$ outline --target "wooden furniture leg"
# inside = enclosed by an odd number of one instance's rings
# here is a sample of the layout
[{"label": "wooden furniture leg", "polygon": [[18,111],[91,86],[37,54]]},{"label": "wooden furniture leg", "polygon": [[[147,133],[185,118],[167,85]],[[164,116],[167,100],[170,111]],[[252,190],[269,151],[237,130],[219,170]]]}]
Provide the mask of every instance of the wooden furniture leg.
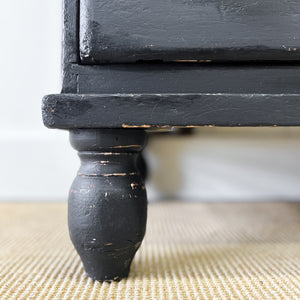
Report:
[{"label": "wooden furniture leg", "polygon": [[82,165],[70,191],[69,206],[69,224],[71,238],[83,262],[88,275],[97,280],[117,280],[127,276],[132,259],[144,236],[146,220],[146,193],[143,180],[147,175],[147,167],[141,154],[146,138],[145,128],[150,133],[168,129],[187,130],[199,126],[300,126],[300,17],[300,1],[274,1],[257,0],[248,5],[249,0],[223,1],[204,0],[198,1],[106,0],[63,0],[63,35],[62,88],[61,93],[44,96],[42,110],[44,124],[49,128],[71,130],[71,143],[79,152]]},{"label": "wooden furniture leg", "polygon": [[69,199],[68,217],[70,237],[83,262],[86,273],[94,280],[104,281],[115,280],[120,280],[128,275],[132,260],[143,239],[145,233],[147,214],[147,197],[143,178],[137,165],[137,159],[145,144],[146,134],[144,130],[122,129],[80,129],[70,131],[70,140],[73,147],[78,151],[81,162],[81,166],[70,190]]}]

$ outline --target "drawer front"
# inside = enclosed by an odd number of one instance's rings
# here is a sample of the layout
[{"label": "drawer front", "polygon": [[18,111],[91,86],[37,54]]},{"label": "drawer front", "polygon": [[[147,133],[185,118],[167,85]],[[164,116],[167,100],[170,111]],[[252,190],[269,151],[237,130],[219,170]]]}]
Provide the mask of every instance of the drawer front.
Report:
[{"label": "drawer front", "polygon": [[300,60],[299,42],[300,34],[300,0],[80,0],[80,50],[81,62],[85,64],[117,63],[122,62],[133,62],[144,60],[180,61],[221,61],[274,60]]}]

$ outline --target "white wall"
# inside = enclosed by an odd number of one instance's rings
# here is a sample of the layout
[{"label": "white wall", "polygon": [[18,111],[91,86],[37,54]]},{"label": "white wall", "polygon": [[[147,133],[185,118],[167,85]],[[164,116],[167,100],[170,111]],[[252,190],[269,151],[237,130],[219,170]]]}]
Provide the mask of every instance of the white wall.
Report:
[{"label": "white wall", "polygon": [[158,137],[151,139],[148,147],[149,155],[152,161],[152,173],[149,190],[151,199],[157,198],[198,200],[205,201],[295,201],[300,200],[300,161],[299,157],[300,147],[300,128],[277,128],[203,128],[198,130],[196,136],[180,136]]},{"label": "white wall", "polygon": [[67,194],[69,184],[78,164],[77,157],[68,144],[67,132],[45,129],[42,123],[40,106],[43,95],[50,93],[58,93],[60,89],[61,21],[62,0],[12,0],[1,2],[0,33],[1,38],[0,57],[0,88],[1,92],[0,121],[0,200],[36,200],[62,198]]},{"label": "white wall", "polygon": [[[76,153],[69,145],[67,132],[47,129],[42,126],[40,105],[43,95],[60,92],[61,10],[61,0],[11,0],[1,2],[0,33],[1,38],[0,57],[0,88],[1,92],[0,121],[0,200],[27,201],[65,200],[72,180],[78,167],[79,162]],[[296,200],[300,198],[300,187],[299,182],[300,166],[299,153],[300,145],[299,130],[289,129],[225,130],[213,129],[201,129],[196,137],[161,138],[151,139],[148,149],[148,157],[151,163],[152,175],[148,184],[150,200],[158,198],[170,198],[212,200]]]}]

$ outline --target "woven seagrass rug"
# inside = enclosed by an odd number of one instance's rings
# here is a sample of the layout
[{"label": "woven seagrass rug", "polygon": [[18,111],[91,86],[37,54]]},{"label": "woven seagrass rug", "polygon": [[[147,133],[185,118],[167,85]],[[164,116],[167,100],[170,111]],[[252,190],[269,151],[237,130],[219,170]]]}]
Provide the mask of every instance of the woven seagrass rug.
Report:
[{"label": "woven seagrass rug", "polygon": [[70,242],[67,230],[67,213],[66,204],[0,204],[0,299],[223,299],[300,299],[300,203],[239,203],[209,204],[168,202],[150,205],[147,234],[142,246],[134,260],[129,278],[118,283],[104,283],[94,282],[85,275],[82,265]]}]

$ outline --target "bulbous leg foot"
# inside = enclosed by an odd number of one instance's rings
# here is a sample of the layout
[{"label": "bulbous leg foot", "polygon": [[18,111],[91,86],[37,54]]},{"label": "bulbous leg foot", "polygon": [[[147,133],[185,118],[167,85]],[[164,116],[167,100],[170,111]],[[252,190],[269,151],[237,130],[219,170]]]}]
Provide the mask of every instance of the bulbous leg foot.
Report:
[{"label": "bulbous leg foot", "polygon": [[75,130],[70,132],[70,140],[74,148],[78,150],[81,161],[81,166],[70,190],[69,199],[68,217],[70,237],[84,265],[86,272],[92,279],[101,281],[120,280],[128,275],[132,260],[143,239],[145,232],[147,213],[147,199],[145,185],[137,164],[137,159],[144,146],[147,134],[141,130],[109,129],[96,129],[94,130]]}]

